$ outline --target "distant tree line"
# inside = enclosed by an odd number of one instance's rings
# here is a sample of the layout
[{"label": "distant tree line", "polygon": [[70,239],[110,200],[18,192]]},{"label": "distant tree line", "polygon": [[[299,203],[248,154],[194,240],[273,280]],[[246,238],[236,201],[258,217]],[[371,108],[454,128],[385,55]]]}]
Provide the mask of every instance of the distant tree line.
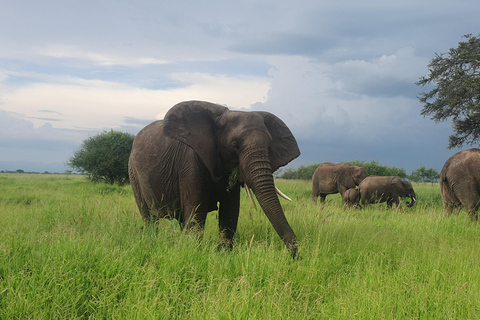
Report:
[{"label": "distant tree line", "polygon": [[[412,171],[411,175],[407,175],[406,171],[403,168],[391,167],[380,165],[378,161],[372,161],[368,162],[366,161],[357,160],[348,162],[353,165],[361,167],[365,169],[368,175],[385,176],[397,176],[415,182],[436,182],[439,178],[439,174],[436,169],[430,168],[428,169],[423,166],[416,170]],[[312,177],[315,171],[322,163],[313,163],[315,164],[303,165],[295,169],[291,168],[284,169],[277,174],[277,177],[285,179],[291,179],[310,180]]]},{"label": "distant tree line", "polygon": [[35,174],[64,174],[68,176],[68,175],[75,174],[70,170],[66,170],[66,171],[62,173],[58,172],[52,172],[46,171],[42,172],[34,171],[26,171],[22,169],[18,169],[13,171],[11,170],[1,170],[0,173],[16,173]]},{"label": "distant tree line", "polygon": [[[76,171],[83,174],[87,174],[90,180],[95,182],[100,181],[104,181],[111,184],[115,183],[122,184],[128,183],[128,161],[134,138],[134,136],[128,133],[111,130],[100,133],[85,140],[81,146],[68,161],[68,165]],[[378,161],[369,161],[356,160],[348,162],[354,165],[364,168],[368,175],[387,176],[397,176],[415,182],[437,182],[439,179],[439,174],[435,169],[422,166],[408,175],[404,169],[395,167],[391,167],[380,165]],[[281,169],[274,175],[279,178],[290,179],[310,180],[315,171],[321,163],[313,163],[315,164],[304,165],[294,168]],[[23,170],[19,169],[15,171],[0,171],[2,173],[28,173]],[[67,175],[76,174],[71,170],[67,170],[63,173]],[[46,170],[43,174],[50,174]]]}]

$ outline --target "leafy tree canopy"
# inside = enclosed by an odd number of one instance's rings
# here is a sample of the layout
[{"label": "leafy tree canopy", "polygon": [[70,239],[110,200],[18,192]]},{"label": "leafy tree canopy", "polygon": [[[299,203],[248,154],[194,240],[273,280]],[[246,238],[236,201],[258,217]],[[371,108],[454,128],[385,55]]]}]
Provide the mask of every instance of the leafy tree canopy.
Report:
[{"label": "leafy tree canopy", "polygon": [[402,178],[406,178],[407,176],[406,170],[402,168],[383,166],[385,165],[380,165],[378,161],[372,161],[368,162],[364,161],[357,160],[349,162],[352,164],[364,168],[369,176],[371,175],[382,176],[396,176]]},{"label": "leafy tree canopy", "polygon": [[436,122],[443,121],[452,118],[454,134],[449,137],[449,148],[460,147],[464,144],[472,145],[480,140],[480,35],[475,37],[470,34],[463,36],[466,40],[459,43],[458,48],[451,48],[448,53],[435,54],[429,65],[429,74],[420,78],[416,84],[420,86],[433,85],[433,89],[428,92],[423,92],[417,97],[423,105],[422,116],[429,116]]},{"label": "leafy tree canopy", "polygon": [[112,184],[116,182],[123,185],[129,181],[128,174],[128,161],[134,138],[132,134],[110,130],[96,135],[85,140],[79,150],[75,152],[72,158],[70,158],[67,164],[74,169],[80,172],[89,174],[92,181],[105,181]]},{"label": "leafy tree canopy", "polygon": [[440,175],[437,171],[436,169],[432,168],[427,169],[425,166],[421,166],[421,167],[414,171],[413,170],[410,176],[409,175],[409,180],[415,182],[437,182],[439,179]]}]

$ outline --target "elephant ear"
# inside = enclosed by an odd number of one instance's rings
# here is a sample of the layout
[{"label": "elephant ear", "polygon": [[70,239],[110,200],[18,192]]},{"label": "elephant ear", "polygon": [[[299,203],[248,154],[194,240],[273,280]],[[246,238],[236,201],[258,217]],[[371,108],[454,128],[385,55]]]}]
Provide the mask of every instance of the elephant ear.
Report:
[{"label": "elephant ear", "polygon": [[344,165],[342,166],[341,166],[336,170],[334,172],[337,178],[337,182],[341,185],[345,186],[348,190],[349,189],[355,188],[356,185],[353,176],[353,174],[351,166]]},{"label": "elephant ear", "polygon": [[269,155],[272,172],[274,172],[279,168],[287,164],[301,154],[297,144],[296,140],[290,130],[282,120],[276,116],[268,112],[262,112],[264,111],[258,113],[263,116],[265,125],[271,135],[272,139],[269,149]]},{"label": "elephant ear", "polygon": [[164,134],[169,137],[185,143],[193,149],[210,172],[213,180],[218,180],[221,174],[218,163],[219,151],[215,141],[214,120],[228,110],[228,108],[212,103],[200,101],[186,101],[178,104],[171,108],[164,117]]}]

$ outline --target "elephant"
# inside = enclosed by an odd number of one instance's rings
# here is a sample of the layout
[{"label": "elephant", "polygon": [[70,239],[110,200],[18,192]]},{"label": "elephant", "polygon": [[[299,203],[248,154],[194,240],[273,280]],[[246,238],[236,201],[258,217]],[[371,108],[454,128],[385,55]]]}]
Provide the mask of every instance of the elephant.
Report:
[{"label": "elephant", "polygon": [[360,182],[367,177],[367,173],[364,168],[352,165],[349,163],[342,163],[336,164],[329,162],[325,162],[316,169],[312,177],[312,199],[316,204],[319,195],[321,203],[325,202],[325,199],[328,194],[340,193],[342,195],[348,189],[352,189],[359,185]]},{"label": "elephant", "polygon": [[231,250],[238,223],[241,186],[250,187],[267,217],[293,257],[297,255],[298,246],[296,236],[286,218],[276,192],[272,173],[299,156],[300,152],[296,140],[290,130],[283,121],[271,113],[262,111],[234,111],[220,105],[203,101],[184,101],[173,106],[166,114],[163,120],[153,122],[140,131],[134,140],[129,160],[129,175],[136,202],[145,224],[153,223],[163,218],[178,220],[181,227],[190,230],[195,227],[202,235],[208,212],[218,210],[220,246]]},{"label": "elephant", "polygon": [[360,196],[359,189],[353,188],[352,188],[345,191],[342,196],[342,200],[344,205],[344,208],[351,207],[357,208],[361,206],[359,204],[360,200]]},{"label": "elephant", "polygon": [[460,151],[449,158],[444,165],[440,174],[440,189],[444,207],[447,214],[451,214],[454,208],[458,208],[463,207],[467,210],[472,221],[478,221],[478,209],[480,205],[480,149],[474,148],[466,150]]},{"label": "elephant", "polygon": [[412,207],[416,202],[416,195],[411,183],[399,177],[393,176],[369,176],[362,181],[359,186],[359,191],[362,205],[366,205],[373,203],[387,202],[387,207],[391,208],[394,202],[398,208],[400,202],[400,198],[405,197],[410,197],[412,201],[406,203],[407,207]]}]

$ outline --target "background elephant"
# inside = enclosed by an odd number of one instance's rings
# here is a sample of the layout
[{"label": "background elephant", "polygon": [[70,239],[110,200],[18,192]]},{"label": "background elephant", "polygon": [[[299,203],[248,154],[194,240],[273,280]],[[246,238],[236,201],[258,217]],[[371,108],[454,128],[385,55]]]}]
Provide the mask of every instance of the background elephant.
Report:
[{"label": "background elephant", "polygon": [[296,237],[285,216],[276,193],[272,173],[300,155],[296,140],[285,123],[273,114],[266,112],[252,112],[232,111],[223,106],[201,101],[188,101],[177,104],[168,111],[163,121],[156,121],[141,130],[134,141],[129,161],[129,174],[136,201],[145,223],[154,222],[161,218],[176,218],[182,227],[203,229],[208,212],[218,209],[219,229],[221,242],[231,248],[236,231],[239,213],[240,187],[244,183],[253,190],[261,207],[277,232],[294,257],[298,251]]},{"label": "background elephant", "polygon": [[455,154],[447,160],[442,169],[440,175],[440,189],[444,207],[447,213],[452,213],[452,209],[462,206],[467,210],[472,221],[478,220],[478,209],[480,205],[480,149],[474,148],[462,151]]},{"label": "background elephant", "polygon": [[407,197],[411,197],[411,202],[407,202],[407,207],[412,207],[416,201],[416,196],[411,183],[401,178],[393,176],[369,176],[362,181],[359,186],[359,190],[362,204],[367,205],[373,203],[387,202],[387,207],[391,209],[393,202],[398,206],[400,202],[400,198]]},{"label": "background elephant", "polygon": [[327,195],[330,194],[340,193],[342,195],[348,189],[355,188],[367,175],[366,170],[358,166],[354,166],[349,163],[343,163],[335,164],[327,162],[319,166],[315,171],[312,177],[312,197],[314,202],[317,202],[318,195],[320,196],[320,200],[323,204]]},{"label": "background elephant", "polygon": [[345,191],[342,196],[342,200],[344,205],[344,207],[359,207],[360,197],[359,189],[355,189],[353,188]]}]

